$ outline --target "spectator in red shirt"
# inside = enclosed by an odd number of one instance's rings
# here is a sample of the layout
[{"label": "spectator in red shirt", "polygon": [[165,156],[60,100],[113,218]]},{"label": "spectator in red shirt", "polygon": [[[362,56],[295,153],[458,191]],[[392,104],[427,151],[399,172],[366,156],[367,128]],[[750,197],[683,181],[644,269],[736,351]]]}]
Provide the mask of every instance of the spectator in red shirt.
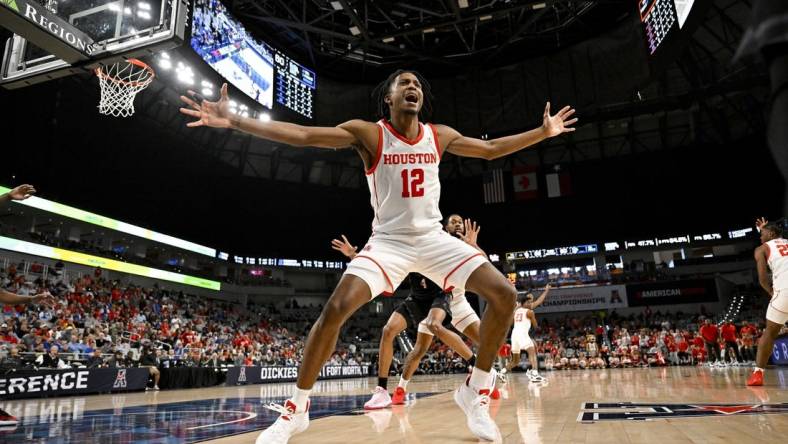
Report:
[{"label": "spectator in red shirt", "polygon": [[712,358],[715,365],[721,362],[720,351],[718,344],[719,331],[716,325],[711,323],[711,319],[706,318],[700,329],[700,333],[706,346],[708,356],[711,363]]},{"label": "spectator in red shirt", "polygon": [[755,359],[755,352],[754,348],[755,338],[757,334],[757,330],[752,323],[748,324],[746,322],[740,330],[740,335],[742,339],[742,354],[744,359],[749,362],[753,362]]},{"label": "spectator in red shirt", "polygon": [[728,350],[732,350],[733,356],[729,356],[736,359],[736,363],[743,362],[738,346],[737,341],[737,331],[736,326],[730,321],[725,323],[722,327],[721,332],[722,337],[725,343],[725,348]]},{"label": "spectator in red shirt", "polygon": [[679,361],[682,363],[688,362],[690,357],[688,352],[689,348],[689,344],[684,337],[682,337],[677,344]]}]

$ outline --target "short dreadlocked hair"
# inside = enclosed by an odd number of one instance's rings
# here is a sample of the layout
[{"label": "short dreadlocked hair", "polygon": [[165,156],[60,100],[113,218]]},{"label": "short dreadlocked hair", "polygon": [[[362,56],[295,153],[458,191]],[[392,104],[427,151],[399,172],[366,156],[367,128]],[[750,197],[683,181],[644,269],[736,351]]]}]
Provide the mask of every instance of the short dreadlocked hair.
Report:
[{"label": "short dreadlocked hair", "polygon": [[419,118],[423,121],[427,121],[431,118],[432,112],[432,102],[433,96],[431,92],[431,87],[428,81],[418,72],[414,70],[398,69],[387,77],[384,81],[377,85],[373,92],[373,96],[377,103],[378,118],[390,119],[390,110],[389,105],[385,102],[385,98],[389,93],[392,86],[398,76],[404,73],[410,73],[415,75],[421,85],[423,100],[422,106],[419,112]]}]

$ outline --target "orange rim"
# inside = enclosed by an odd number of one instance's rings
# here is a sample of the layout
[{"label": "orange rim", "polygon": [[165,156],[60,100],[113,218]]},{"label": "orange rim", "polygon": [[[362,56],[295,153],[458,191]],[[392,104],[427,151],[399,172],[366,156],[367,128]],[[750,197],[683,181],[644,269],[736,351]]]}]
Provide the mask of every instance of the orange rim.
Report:
[{"label": "orange rim", "polygon": [[109,75],[104,72],[101,67],[95,69],[95,72],[98,77],[102,79],[106,79],[115,83],[126,85],[134,87],[150,83],[155,78],[155,71],[150,66],[138,59],[130,58],[125,62],[136,66],[142,68],[151,75],[143,81],[126,81]]}]

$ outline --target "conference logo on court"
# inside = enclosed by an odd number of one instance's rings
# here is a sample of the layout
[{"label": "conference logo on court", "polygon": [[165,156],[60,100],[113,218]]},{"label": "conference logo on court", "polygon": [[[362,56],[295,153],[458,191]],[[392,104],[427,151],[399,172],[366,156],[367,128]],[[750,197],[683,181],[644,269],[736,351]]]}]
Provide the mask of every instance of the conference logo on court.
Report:
[{"label": "conference logo on court", "polygon": [[127,388],[127,386],[126,369],[119,369],[116,375],[116,376],[115,380],[113,384],[113,388]]},{"label": "conference logo on court", "polygon": [[661,419],[692,418],[701,417],[722,417],[735,415],[774,414],[788,414],[788,403],[764,404],[662,404],[621,402],[623,403],[585,403],[581,406],[582,410],[578,417],[578,422],[593,423],[600,421],[647,421]]},{"label": "conference logo on court", "polygon": [[0,0],[2,4],[18,13],[19,9],[17,5],[15,0]]}]

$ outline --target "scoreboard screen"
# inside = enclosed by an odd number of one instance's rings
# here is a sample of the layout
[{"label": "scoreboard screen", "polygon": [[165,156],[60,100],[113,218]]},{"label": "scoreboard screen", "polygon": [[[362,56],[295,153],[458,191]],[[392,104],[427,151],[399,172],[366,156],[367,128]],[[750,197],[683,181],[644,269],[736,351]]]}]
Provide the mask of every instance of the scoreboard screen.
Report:
[{"label": "scoreboard screen", "polygon": [[705,12],[712,4],[712,0],[633,0],[637,5],[650,66],[652,75],[656,75],[676,60],[681,54],[685,46],[695,30],[704,19]]},{"label": "scoreboard screen", "polygon": [[274,58],[277,72],[276,99],[277,103],[288,108],[305,117],[309,118],[313,118],[313,98],[316,85],[316,77],[315,73],[292,60],[277,50]]},{"label": "scoreboard screen", "polygon": [[674,0],[639,0],[640,17],[645,29],[648,50],[650,55],[654,55],[662,46],[666,39],[674,33],[678,28],[678,22],[674,2]]}]

